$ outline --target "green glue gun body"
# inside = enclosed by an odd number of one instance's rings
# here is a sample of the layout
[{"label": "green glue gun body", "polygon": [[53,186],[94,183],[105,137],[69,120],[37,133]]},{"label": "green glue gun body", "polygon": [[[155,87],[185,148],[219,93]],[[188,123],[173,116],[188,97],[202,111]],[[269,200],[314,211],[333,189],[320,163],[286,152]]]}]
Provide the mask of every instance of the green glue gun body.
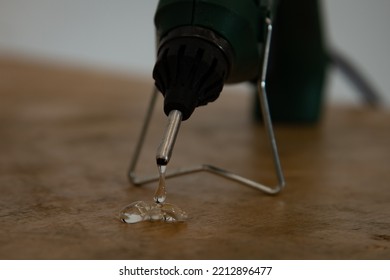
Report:
[{"label": "green glue gun body", "polygon": [[[322,35],[319,4],[317,0],[301,0],[297,1],[285,0],[274,1],[265,0],[160,0],[154,18],[156,28],[157,46],[157,59],[153,72],[156,87],[164,96],[164,112],[168,115],[173,109],[182,112],[182,120],[188,119],[196,108],[216,100],[223,88],[224,84],[257,81],[260,75],[267,32],[266,19],[270,19],[273,24],[273,31],[270,49],[267,76],[267,96],[272,119],[276,121],[295,122],[316,122],[320,116],[326,65],[326,58]],[[258,102],[254,102],[254,116],[260,117]]]}]

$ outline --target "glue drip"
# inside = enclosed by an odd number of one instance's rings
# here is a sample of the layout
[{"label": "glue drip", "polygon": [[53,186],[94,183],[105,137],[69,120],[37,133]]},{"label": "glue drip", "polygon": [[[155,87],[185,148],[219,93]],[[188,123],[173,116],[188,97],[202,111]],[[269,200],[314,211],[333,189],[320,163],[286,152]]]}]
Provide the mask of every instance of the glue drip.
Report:
[{"label": "glue drip", "polygon": [[159,175],[159,183],[154,195],[154,202],[137,201],[130,204],[121,210],[120,214],[120,218],[123,222],[128,223],[137,223],[145,221],[149,221],[176,222],[184,222],[188,217],[185,211],[180,208],[179,207],[169,203],[165,203],[166,198],[167,196],[165,180],[166,165],[158,165]]},{"label": "glue drip", "polygon": [[166,192],[165,175],[166,169],[166,165],[158,165],[159,175],[159,183],[158,187],[155,192],[154,197],[154,201],[157,203],[164,203],[167,194]]}]

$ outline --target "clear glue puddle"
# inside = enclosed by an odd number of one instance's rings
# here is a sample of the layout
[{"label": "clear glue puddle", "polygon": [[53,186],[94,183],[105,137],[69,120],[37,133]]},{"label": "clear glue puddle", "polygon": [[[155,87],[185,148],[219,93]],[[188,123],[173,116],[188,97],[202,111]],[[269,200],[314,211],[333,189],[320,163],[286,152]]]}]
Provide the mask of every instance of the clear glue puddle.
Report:
[{"label": "clear glue puddle", "polygon": [[166,189],[165,178],[166,166],[160,165],[158,166],[159,172],[159,184],[155,192],[154,197],[154,202],[137,201],[130,204],[121,210],[120,214],[120,218],[123,222],[128,223],[136,223],[146,221],[180,222],[186,221],[188,216],[187,213],[177,206],[169,203],[165,203],[166,197],[167,196]]}]

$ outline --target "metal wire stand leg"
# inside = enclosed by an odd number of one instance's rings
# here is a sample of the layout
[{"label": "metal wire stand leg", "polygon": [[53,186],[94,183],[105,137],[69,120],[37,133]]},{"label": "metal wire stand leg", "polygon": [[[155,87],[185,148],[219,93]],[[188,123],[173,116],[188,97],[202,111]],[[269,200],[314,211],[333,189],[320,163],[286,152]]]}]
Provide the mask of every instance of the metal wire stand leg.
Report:
[{"label": "metal wire stand leg", "polygon": [[[272,27],[271,20],[267,18],[266,20],[267,28],[267,35],[265,45],[261,79],[258,80],[258,89],[261,109],[267,135],[271,146],[278,185],[270,187],[218,167],[206,164],[190,167],[176,169],[166,174],[166,178],[176,177],[204,171],[217,175],[230,180],[238,182],[244,185],[264,192],[268,194],[275,194],[281,191],[285,186],[285,181],[279,157],[276,141],[274,134],[266,93],[266,77],[270,44],[272,32]],[[151,99],[142,128],[130,166],[128,174],[130,182],[137,186],[156,181],[158,181],[159,177],[158,175],[145,177],[137,177],[135,173],[136,165],[140,155],[153,112],[158,94],[157,89],[154,88]]]}]

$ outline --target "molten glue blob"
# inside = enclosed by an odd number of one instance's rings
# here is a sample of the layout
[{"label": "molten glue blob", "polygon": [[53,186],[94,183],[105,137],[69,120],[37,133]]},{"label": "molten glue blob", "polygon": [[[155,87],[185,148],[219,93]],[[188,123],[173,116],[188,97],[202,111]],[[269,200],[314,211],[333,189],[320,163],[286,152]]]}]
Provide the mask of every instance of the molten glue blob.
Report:
[{"label": "molten glue blob", "polygon": [[169,203],[164,203],[166,199],[166,191],[165,176],[166,166],[158,165],[159,171],[159,184],[154,196],[154,202],[137,201],[130,204],[121,210],[120,214],[120,218],[123,222],[132,224],[133,223],[137,223],[145,221],[149,221],[178,222],[182,222],[187,220],[188,216],[185,211],[180,208],[179,207]]},{"label": "molten glue blob", "polygon": [[136,223],[144,221],[152,221],[175,222],[182,222],[186,220],[188,216],[182,209],[172,204],[168,203],[161,204],[153,202],[149,203],[142,201],[138,201],[130,204],[121,210],[120,214],[120,218],[123,222],[128,223]]}]

